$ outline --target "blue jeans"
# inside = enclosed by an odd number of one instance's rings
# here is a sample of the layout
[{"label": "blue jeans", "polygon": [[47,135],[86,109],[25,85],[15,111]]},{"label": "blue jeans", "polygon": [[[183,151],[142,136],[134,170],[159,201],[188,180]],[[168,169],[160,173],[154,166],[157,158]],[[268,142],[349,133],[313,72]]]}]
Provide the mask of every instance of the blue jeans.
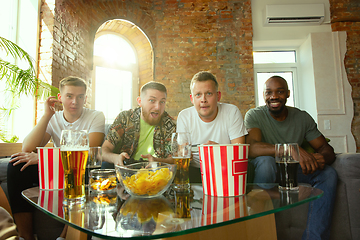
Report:
[{"label": "blue jeans", "polygon": [[[336,193],[337,179],[338,179],[336,171],[327,164],[323,170],[318,170],[312,174],[304,175],[300,166],[298,170],[298,182],[303,183],[307,183],[314,187],[321,189],[325,193],[322,197],[309,203],[307,226],[302,237],[303,240],[316,239],[330,239],[330,228]],[[270,156],[260,156],[250,161],[250,163],[254,165],[255,171],[254,183],[274,183],[276,180],[277,169],[275,159]]]}]

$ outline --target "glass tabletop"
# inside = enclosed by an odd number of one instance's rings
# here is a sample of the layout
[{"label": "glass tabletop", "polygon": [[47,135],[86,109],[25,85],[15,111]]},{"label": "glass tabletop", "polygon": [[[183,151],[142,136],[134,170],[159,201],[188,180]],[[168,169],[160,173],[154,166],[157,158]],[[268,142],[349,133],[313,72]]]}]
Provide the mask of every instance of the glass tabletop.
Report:
[{"label": "glass tabletop", "polygon": [[31,188],[22,192],[24,198],[37,208],[59,221],[88,234],[105,239],[129,238],[134,239],[150,239],[172,237],[222,226],[259,217],[291,208],[316,199],[324,195],[322,190],[300,184],[299,191],[280,191],[277,184],[247,184],[245,195],[234,197],[214,197],[203,194],[201,184],[192,184],[190,193],[178,193],[170,189],[161,197],[153,198],[141,198],[131,197],[123,192],[121,187],[108,193],[87,191],[86,204],[69,207],[62,204],[63,198],[63,190],[41,190],[37,187]]}]

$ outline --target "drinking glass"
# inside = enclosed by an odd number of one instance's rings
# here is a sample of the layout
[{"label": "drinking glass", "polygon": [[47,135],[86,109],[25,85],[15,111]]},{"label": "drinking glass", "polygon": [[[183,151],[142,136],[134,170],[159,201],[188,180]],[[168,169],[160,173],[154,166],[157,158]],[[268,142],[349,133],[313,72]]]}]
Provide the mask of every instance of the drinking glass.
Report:
[{"label": "drinking glass", "polygon": [[85,172],[86,164],[88,159],[89,147],[89,138],[86,130],[63,130],[61,135],[60,146],[61,158],[63,166],[64,172],[65,181],[64,198],[64,204],[69,205],[81,203],[85,203]]},{"label": "drinking glass", "polygon": [[298,143],[284,143],[282,144],[275,144],[275,159],[278,170],[279,176],[279,190],[298,190],[298,179],[297,175],[299,164],[300,157]]},{"label": "drinking glass", "polygon": [[90,147],[89,150],[88,160],[86,165],[85,180],[85,185],[88,186],[89,182],[90,171],[93,170],[99,169],[101,168],[102,160],[102,148],[100,147]]},{"label": "drinking glass", "polygon": [[173,189],[176,191],[189,191],[190,187],[189,178],[189,169],[191,157],[191,140],[190,133],[185,132],[172,133],[171,150],[172,156],[177,167],[176,174],[173,183]]}]

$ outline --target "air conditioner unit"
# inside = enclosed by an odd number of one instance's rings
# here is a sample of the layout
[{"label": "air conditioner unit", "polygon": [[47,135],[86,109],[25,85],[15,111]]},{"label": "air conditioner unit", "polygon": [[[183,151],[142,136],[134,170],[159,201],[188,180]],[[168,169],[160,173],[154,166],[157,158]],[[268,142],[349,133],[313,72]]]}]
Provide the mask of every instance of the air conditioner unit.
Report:
[{"label": "air conditioner unit", "polygon": [[292,5],[266,5],[266,20],[265,25],[283,25],[290,24],[288,25],[301,24],[305,25],[312,24],[317,25],[321,24],[324,20],[325,12],[324,8],[324,4],[296,4]]}]

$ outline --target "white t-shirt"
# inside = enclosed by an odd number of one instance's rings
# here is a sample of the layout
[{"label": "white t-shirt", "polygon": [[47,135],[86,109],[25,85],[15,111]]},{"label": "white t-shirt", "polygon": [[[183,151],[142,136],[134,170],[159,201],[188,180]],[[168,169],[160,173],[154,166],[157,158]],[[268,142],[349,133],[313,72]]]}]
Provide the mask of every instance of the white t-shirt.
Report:
[{"label": "white t-shirt", "polygon": [[50,134],[56,147],[60,147],[60,139],[62,130],[86,130],[90,133],[95,132],[100,132],[105,134],[105,118],[104,114],[100,111],[92,110],[84,107],[82,113],[79,119],[72,123],[66,121],[63,115],[63,111],[59,111],[54,114],[50,120],[47,127],[46,132]]},{"label": "white t-shirt", "polygon": [[[215,119],[211,122],[204,122],[199,116],[194,106],[183,110],[179,113],[177,121],[177,132],[190,132],[191,136],[192,145],[203,144],[210,140],[216,142],[220,144],[230,144],[232,140],[243,136],[248,133],[245,127],[241,113],[235,105],[222,103],[218,103],[218,113]],[[200,167],[198,157],[194,153],[193,157],[192,166]]]}]

